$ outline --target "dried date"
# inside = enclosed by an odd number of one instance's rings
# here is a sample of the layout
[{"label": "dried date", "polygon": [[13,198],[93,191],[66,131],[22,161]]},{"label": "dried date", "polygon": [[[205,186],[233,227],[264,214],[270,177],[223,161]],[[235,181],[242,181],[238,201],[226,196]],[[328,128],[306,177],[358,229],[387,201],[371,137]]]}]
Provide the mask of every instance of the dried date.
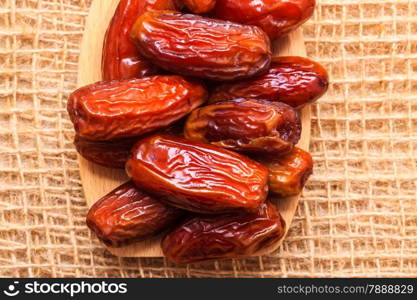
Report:
[{"label": "dried date", "polygon": [[268,201],[263,203],[255,213],[245,213],[225,215],[215,215],[197,216],[189,218],[166,235],[160,244],[167,259],[175,263],[182,264],[194,263],[208,260],[238,258],[265,254],[274,250],[285,233],[285,222],[275,206]]},{"label": "dried date", "polygon": [[281,157],[269,158],[263,158],[258,160],[268,168],[269,172],[269,187],[271,192],[282,197],[298,195],[301,192],[307,180],[313,171],[313,160],[310,154],[297,147],[295,147],[291,152]]},{"label": "dried date", "polygon": [[130,154],[130,150],[138,139],[137,138],[117,140],[113,141],[92,141],[81,137],[76,135],[74,142],[76,149],[81,156],[88,160],[92,162],[106,167],[113,168],[119,168],[123,169],[128,158]]},{"label": "dried date", "polygon": [[207,13],[213,9],[216,3],[216,0],[182,0],[185,5],[192,13],[199,14]]},{"label": "dried date", "polygon": [[126,166],[127,173],[138,186],[151,193],[160,196],[162,200],[170,204],[186,210],[202,213],[220,213],[228,211],[247,210],[255,210],[266,198],[268,189],[267,184],[268,172],[264,166],[242,155],[217,147],[187,140],[183,138],[161,135],[155,135],[139,141],[132,150],[132,155],[128,160]]},{"label": "dried date", "polygon": [[260,0],[256,1],[244,0],[217,0],[213,13],[214,17],[239,23],[255,25],[260,27],[268,34],[271,39],[276,39],[296,29],[310,18],[314,12],[315,4],[315,0]]},{"label": "dried date", "polygon": [[104,40],[102,62],[102,76],[103,80],[115,80],[137,78],[152,75],[158,73],[157,68],[140,55],[134,43],[130,37],[130,32],[132,27],[139,16],[148,11],[171,9],[175,9],[176,7],[174,0],[121,0],[107,30]]},{"label": "dried date", "polygon": [[132,37],[135,41],[141,54],[153,63],[166,70],[185,75],[215,80],[235,80],[250,77],[265,72],[270,65],[271,57],[271,49],[269,40],[265,33],[256,26],[244,25],[218,20],[211,19],[191,14],[182,14],[170,11],[144,13],[135,24],[132,30]]},{"label": "dried date", "polygon": [[210,103],[244,97],[248,98],[282,102],[292,106],[298,108],[315,101],[323,95],[327,91],[329,84],[329,79],[326,70],[319,64],[306,58],[300,57],[293,57],[278,57],[273,59],[270,69],[266,74],[240,82],[223,84],[218,86],[213,89],[210,99]]},{"label": "dried date", "polygon": [[224,148],[235,151],[252,153],[281,154],[289,152],[299,140],[301,135],[301,121],[298,113],[294,108],[282,103],[248,99],[238,99],[218,103],[210,105],[194,110],[187,120],[184,131],[184,136],[189,139],[201,142],[208,143]]},{"label": "dried date", "polygon": [[207,93],[203,86],[195,81],[172,75],[173,76],[163,76],[145,77],[141,79],[101,82],[81,88],[70,95],[68,103],[68,111],[77,133],[81,137],[92,140],[111,140],[134,137],[166,127],[177,121],[202,104],[207,99]]},{"label": "dried date", "polygon": [[119,247],[143,240],[154,236],[176,223],[184,214],[184,212],[176,208],[167,205],[157,200],[140,190],[131,182],[127,182],[106,195],[92,206],[88,213],[86,220],[88,226],[97,236],[102,241],[107,245],[113,247]]}]

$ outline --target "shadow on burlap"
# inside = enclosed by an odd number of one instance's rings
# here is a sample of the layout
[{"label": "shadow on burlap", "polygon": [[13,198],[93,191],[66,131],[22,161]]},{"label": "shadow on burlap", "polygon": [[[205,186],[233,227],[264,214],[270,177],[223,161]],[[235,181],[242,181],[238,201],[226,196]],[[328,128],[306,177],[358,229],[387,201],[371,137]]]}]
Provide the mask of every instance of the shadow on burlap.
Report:
[{"label": "shadow on burlap", "polygon": [[305,27],[308,55],[326,65],[331,75],[333,84],[328,94],[313,109],[311,152],[315,159],[315,173],[306,188],[288,237],[278,252],[271,256],[180,267],[159,259],[125,259],[114,257],[104,250],[86,228],[84,220],[87,210],[83,197],[75,151],[72,145],[73,130],[65,109],[66,98],[75,87],[80,43],[90,0],[0,0],[0,276],[31,277],[49,276],[150,277],[226,277],[383,276],[417,276],[417,17],[417,0],[320,0],[314,18]]}]

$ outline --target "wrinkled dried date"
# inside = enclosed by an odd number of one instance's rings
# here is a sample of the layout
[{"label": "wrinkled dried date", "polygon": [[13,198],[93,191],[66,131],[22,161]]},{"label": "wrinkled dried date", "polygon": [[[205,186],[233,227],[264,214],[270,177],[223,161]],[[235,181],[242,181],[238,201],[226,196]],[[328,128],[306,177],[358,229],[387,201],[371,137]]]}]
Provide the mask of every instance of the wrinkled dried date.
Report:
[{"label": "wrinkled dried date", "polygon": [[164,135],[156,135],[144,139],[138,142],[132,150],[132,156],[127,160],[126,171],[136,184],[149,192],[164,197],[160,199],[180,208],[201,213],[220,213],[235,210],[255,210],[266,198],[268,172],[264,166],[242,155],[213,146],[191,141],[181,138]]},{"label": "wrinkled dried date", "polygon": [[181,224],[166,235],[162,241],[161,246],[164,254],[170,261],[180,264],[185,264],[217,259],[236,258],[265,254],[275,249],[285,233],[285,223],[275,206],[275,205],[268,201],[261,205],[256,213],[246,213],[223,215],[195,216],[186,220]]},{"label": "wrinkled dried date", "polygon": [[146,61],[139,53],[134,44],[131,40],[129,35],[132,27],[135,21],[143,12],[139,7],[139,3],[144,0],[121,0],[106,32],[103,46],[102,67],[102,80],[126,79],[148,75],[156,74],[156,68]]},{"label": "wrinkled dried date", "polygon": [[167,205],[153,198],[140,190],[131,182],[127,182],[114,190],[105,196],[92,206],[88,213],[86,220],[88,226],[97,236],[101,240],[109,246],[118,247],[149,238],[156,235],[171,226],[183,216],[184,212],[176,208]]},{"label": "wrinkled dried date", "polygon": [[299,140],[301,135],[301,121],[298,113],[294,108],[282,103],[248,99],[237,99],[218,103],[200,108],[194,111],[189,117],[186,123],[184,133],[186,138],[197,141],[211,144],[234,151],[253,153],[281,154],[289,152]]},{"label": "wrinkled dried date", "polygon": [[175,0],[121,0],[112,19],[105,36],[103,48],[102,65],[102,74],[103,80],[109,80],[138,78],[151,75],[158,73],[157,68],[140,55],[134,43],[130,37],[130,32],[132,27],[139,16],[148,11],[171,9],[176,9]]},{"label": "wrinkled dried date", "polygon": [[269,183],[270,191],[275,194],[281,196],[292,196],[300,194],[307,180],[313,171],[313,160],[310,154],[297,147],[295,147],[291,152],[283,156],[272,158],[262,158],[258,160],[267,167],[269,171]]},{"label": "wrinkled dried date", "polygon": [[244,25],[201,17],[196,15],[178,13],[169,11],[148,12],[142,15],[135,24],[132,30],[132,34],[142,55],[158,66],[172,72],[215,80],[235,80],[252,76],[266,71],[271,61],[271,52],[269,39],[263,31],[255,26]]},{"label": "wrinkled dried date", "polygon": [[210,98],[210,103],[221,101],[246,97],[244,98],[260,99],[283,102],[294,107],[299,108],[318,99],[327,91],[329,83],[328,75],[325,69],[319,64],[306,58],[300,57],[293,57],[278,57],[273,59],[270,69],[266,74],[240,82],[220,85],[214,89]]},{"label": "wrinkled dried date", "polygon": [[182,0],[185,5],[192,13],[199,14],[207,13],[213,9],[216,3],[216,0]]},{"label": "wrinkled dried date", "polygon": [[74,142],[76,149],[81,156],[90,161],[103,166],[111,168],[119,168],[123,169],[128,158],[130,154],[130,151],[133,146],[138,140],[137,138],[119,140],[111,141],[92,141],[81,137],[76,135]]},{"label": "wrinkled dried date", "polygon": [[158,73],[157,67],[152,64],[142,57],[130,37],[130,32],[133,25],[139,16],[148,11],[171,9],[175,9],[176,5],[174,0],[121,0],[107,30],[104,40],[102,64],[102,70],[103,80],[127,79],[134,78],[138,78],[151,75]]},{"label": "wrinkled dried date", "polygon": [[[130,152],[135,143],[140,139],[136,137],[135,138],[107,141],[94,141],[82,138],[76,135],[74,140],[74,144],[78,153],[86,159],[94,163],[104,166],[104,167],[124,169],[127,160],[131,152]],[[183,136],[183,125],[184,121],[183,119],[170,126],[157,131],[158,133],[179,136]]]},{"label": "wrinkled dried date", "polygon": [[259,0],[255,1],[243,0],[217,0],[213,15],[214,17],[239,23],[255,25],[260,27],[268,34],[271,39],[276,39],[294,30],[308,20],[313,15],[315,4],[315,0]]},{"label": "wrinkled dried date", "polygon": [[134,137],[163,128],[182,118],[200,105],[206,100],[207,94],[203,86],[195,81],[187,80],[179,76],[163,76],[145,77],[141,79],[105,82],[101,82],[81,88],[71,94],[68,103],[68,112],[78,135],[84,138],[92,140],[111,140]]}]

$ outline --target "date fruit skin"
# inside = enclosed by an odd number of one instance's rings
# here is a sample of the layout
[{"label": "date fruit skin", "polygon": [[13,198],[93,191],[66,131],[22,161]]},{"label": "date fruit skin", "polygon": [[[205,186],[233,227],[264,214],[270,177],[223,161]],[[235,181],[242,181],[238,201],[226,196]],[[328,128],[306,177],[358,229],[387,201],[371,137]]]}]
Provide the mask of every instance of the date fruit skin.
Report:
[{"label": "date fruit skin", "polygon": [[137,21],[132,30],[132,37],[135,41],[141,54],[155,64],[162,68],[175,73],[219,81],[228,80],[235,80],[249,77],[266,72],[271,62],[271,48],[269,39],[261,29],[255,26],[237,24],[230,22],[212,19],[190,14],[183,14],[171,11],[156,11],[143,14]]},{"label": "date fruit skin", "polygon": [[[74,144],[78,153],[87,160],[105,167],[112,168],[124,169],[127,160],[133,147],[140,138],[133,138],[109,141],[94,141],[86,139],[76,135],[74,139]],[[157,131],[158,133],[179,136],[183,136],[183,120],[179,121],[170,126]]]},{"label": "date fruit skin", "polygon": [[292,151],[284,156],[272,158],[262,158],[258,160],[267,167],[269,171],[269,184],[270,192],[283,197],[299,195],[309,177],[313,172],[313,159],[309,153],[295,146]]},{"label": "date fruit skin", "polygon": [[276,39],[285,35],[294,30],[307,21],[313,14],[315,6],[315,0],[259,0],[255,1],[249,0],[217,0],[212,16],[219,19],[227,20],[239,23],[254,25],[258,26],[264,30],[272,40]]},{"label": "date fruit skin", "polygon": [[329,79],[328,74],[324,68],[318,63],[306,58],[294,56],[288,56],[286,57],[279,57],[273,58],[270,69],[266,74],[240,82],[223,84],[216,87],[212,91],[209,102],[211,103],[244,97],[255,99],[262,99],[277,102],[282,102],[296,108],[300,108],[315,101],[325,94],[329,85]]},{"label": "date fruit skin", "polygon": [[205,215],[190,217],[184,221],[164,237],[161,243],[162,250],[167,259],[174,263],[181,264],[186,264],[200,262],[209,260],[239,258],[265,254],[274,250],[285,233],[285,222],[278,211],[275,205],[269,201],[265,201],[259,208],[257,212],[253,213],[244,213],[224,215]]},{"label": "date fruit skin", "polygon": [[74,140],[74,144],[78,153],[87,160],[105,167],[112,168],[118,168],[123,169],[128,158],[130,154],[130,151],[134,145],[138,140],[138,138],[125,139],[112,141],[94,141],[86,139],[76,135]]},{"label": "date fruit skin", "polygon": [[92,140],[114,140],[139,136],[168,126],[185,116],[206,101],[207,93],[204,87],[195,80],[187,80],[180,76],[163,76],[143,77],[145,78],[117,81],[101,82],[83,87],[72,93],[69,98],[67,108],[77,134],[81,137]]},{"label": "date fruit skin", "polygon": [[190,211],[200,213],[215,214],[232,211],[246,210],[251,211],[256,210],[266,198],[268,190],[267,184],[268,172],[264,166],[242,155],[220,148],[211,145],[195,142],[182,138],[165,135],[154,135],[139,141],[132,150],[132,154],[126,164],[126,172],[136,185],[153,194],[158,195],[160,199],[174,206]]},{"label": "date fruit skin", "polygon": [[152,237],[175,224],[180,218],[184,216],[184,212],[176,208],[167,205],[159,201],[142,191],[130,181],[115,189],[101,199],[92,206],[87,215],[86,221],[88,226],[97,236],[102,241],[107,245],[113,247],[120,247]]},{"label": "date fruit skin", "polygon": [[211,144],[234,151],[250,153],[260,153],[280,155],[289,152],[299,140],[301,136],[301,120],[298,111],[288,105],[278,102],[271,102],[262,100],[244,99],[236,99],[210,105],[194,110],[187,120],[184,131],[184,136],[188,139]]},{"label": "date fruit skin", "polygon": [[145,12],[149,11],[171,9],[176,9],[175,0],[121,0],[111,21],[106,33],[103,46],[102,67],[102,78],[107,81],[111,80],[115,80],[136,78],[140,78],[146,76],[158,74],[158,68],[153,65],[140,55],[134,43],[130,37],[130,31],[136,20],[140,16]]},{"label": "date fruit skin", "polygon": [[212,10],[215,6],[216,2],[216,0],[183,0],[184,5],[193,13],[196,14],[202,14],[207,13]]}]

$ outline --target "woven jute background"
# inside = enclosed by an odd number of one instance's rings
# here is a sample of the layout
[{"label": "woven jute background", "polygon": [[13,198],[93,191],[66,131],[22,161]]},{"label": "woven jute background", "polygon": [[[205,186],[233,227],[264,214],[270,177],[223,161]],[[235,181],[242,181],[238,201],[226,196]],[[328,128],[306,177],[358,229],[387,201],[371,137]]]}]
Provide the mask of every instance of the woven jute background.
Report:
[{"label": "woven jute background", "polygon": [[75,87],[79,49],[90,0],[0,0],[0,276],[61,277],[78,276],[93,277],[262,277],[349,276],[417,276],[417,0],[319,0],[315,16],[304,28],[309,56],[325,65],[331,74],[332,86],[328,94],[313,107],[311,151],[315,159],[315,173],[305,191],[288,237],[277,254],[265,257],[177,267],[163,259],[125,259],[115,257],[105,251],[87,229],[84,220],[87,210],[83,195],[76,156],[72,143],[73,129],[65,109],[67,96]]}]

